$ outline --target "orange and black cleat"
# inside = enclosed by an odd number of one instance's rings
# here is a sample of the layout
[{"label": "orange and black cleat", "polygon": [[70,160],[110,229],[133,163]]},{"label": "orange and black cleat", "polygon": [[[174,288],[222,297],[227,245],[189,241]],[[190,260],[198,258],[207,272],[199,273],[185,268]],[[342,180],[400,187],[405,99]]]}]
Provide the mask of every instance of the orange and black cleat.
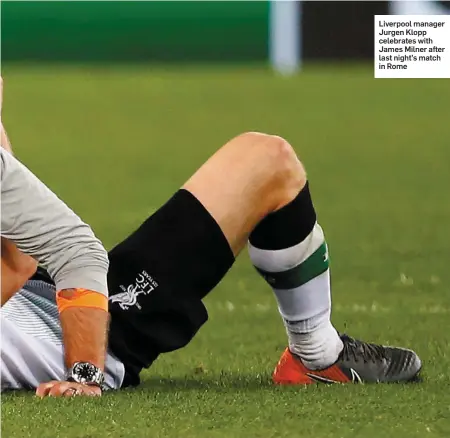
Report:
[{"label": "orange and black cleat", "polygon": [[287,385],[321,383],[389,383],[418,381],[421,368],[421,361],[415,352],[406,349],[366,343],[352,338],[346,335],[341,335],[344,347],[337,361],[329,367],[321,370],[310,370],[302,362],[300,358],[286,349],[277,365],[273,375],[273,380],[275,384]]}]

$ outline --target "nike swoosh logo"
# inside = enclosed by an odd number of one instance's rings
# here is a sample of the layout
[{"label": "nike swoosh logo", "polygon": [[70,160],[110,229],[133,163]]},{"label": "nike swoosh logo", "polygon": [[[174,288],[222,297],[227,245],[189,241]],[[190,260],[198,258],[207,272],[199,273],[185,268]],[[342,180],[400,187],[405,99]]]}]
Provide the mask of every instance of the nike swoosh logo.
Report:
[{"label": "nike swoosh logo", "polygon": [[316,375],[312,373],[306,373],[307,376],[311,378],[311,379],[320,383],[332,384],[337,383],[342,383],[340,382],[323,377],[319,375]]},{"label": "nike swoosh logo", "polygon": [[[337,383],[344,383],[334,380],[318,375],[311,373],[306,373],[307,376],[311,378],[311,379],[320,383],[332,384]],[[351,378],[351,382],[354,383],[363,383],[361,378],[357,372],[352,368],[350,368]]]},{"label": "nike swoosh logo", "polygon": [[352,377],[352,382],[355,383],[362,383],[362,380],[358,373],[352,368],[350,368],[350,370]]}]

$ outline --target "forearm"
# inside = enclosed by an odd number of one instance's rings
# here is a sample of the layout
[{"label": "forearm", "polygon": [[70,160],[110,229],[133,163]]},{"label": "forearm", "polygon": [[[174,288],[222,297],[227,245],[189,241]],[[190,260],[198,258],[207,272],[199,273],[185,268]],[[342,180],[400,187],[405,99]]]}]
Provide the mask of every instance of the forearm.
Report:
[{"label": "forearm", "polygon": [[[100,308],[77,307],[73,306],[62,309],[61,301],[77,300],[77,290],[65,290],[58,293],[57,298],[60,311],[60,319],[62,327],[65,352],[65,365],[70,370],[78,362],[82,362],[84,367],[88,362],[104,372],[107,338],[107,332],[109,316],[108,312]],[[87,384],[85,378],[90,379],[88,375],[72,374],[66,381],[52,381],[40,384],[36,391],[36,395],[40,397],[50,396],[63,397],[80,395],[93,396],[98,396],[102,395],[101,381],[97,379],[88,380]]]},{"label": "forearm", "polygon": [[[107,337],[109,318],[109,313],[101,308],[85,307],[68,307],[61,311],[60,318],[63,334],[63,338],[65,349],[65,362],[68,369],[76,362],[89,362],[103,370],[105,361],[107,344]],[[68,300],[74,299],[77,291],[70,289],[59,292],[59,297]]]}]

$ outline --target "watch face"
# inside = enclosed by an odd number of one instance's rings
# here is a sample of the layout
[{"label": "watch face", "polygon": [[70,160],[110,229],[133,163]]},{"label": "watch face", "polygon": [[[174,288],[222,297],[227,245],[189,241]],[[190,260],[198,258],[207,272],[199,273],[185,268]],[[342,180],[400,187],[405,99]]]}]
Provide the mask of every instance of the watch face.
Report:
[{"label": "watch face", "polygon": [[72,374],[75,380],[80,383],[91,382],[95,382],[96,380],[98,369],[94,365],[87,363],[78,363],[73,367]]}]

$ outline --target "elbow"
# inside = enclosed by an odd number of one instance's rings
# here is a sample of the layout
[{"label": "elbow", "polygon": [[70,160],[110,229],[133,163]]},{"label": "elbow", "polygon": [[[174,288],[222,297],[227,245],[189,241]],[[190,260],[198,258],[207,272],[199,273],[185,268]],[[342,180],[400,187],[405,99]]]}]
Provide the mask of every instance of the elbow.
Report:
[{"label": "elbow", "polygon": [[59,268],[51,273],[55,282],[57,290],[70,289],[86,289],[101,293],[108,297],[107,275],[109,266],[109,261],[108,254],[101,243],[96,240],[90,244],[79,247],[66,258],[65,263],[60,264]]}]

